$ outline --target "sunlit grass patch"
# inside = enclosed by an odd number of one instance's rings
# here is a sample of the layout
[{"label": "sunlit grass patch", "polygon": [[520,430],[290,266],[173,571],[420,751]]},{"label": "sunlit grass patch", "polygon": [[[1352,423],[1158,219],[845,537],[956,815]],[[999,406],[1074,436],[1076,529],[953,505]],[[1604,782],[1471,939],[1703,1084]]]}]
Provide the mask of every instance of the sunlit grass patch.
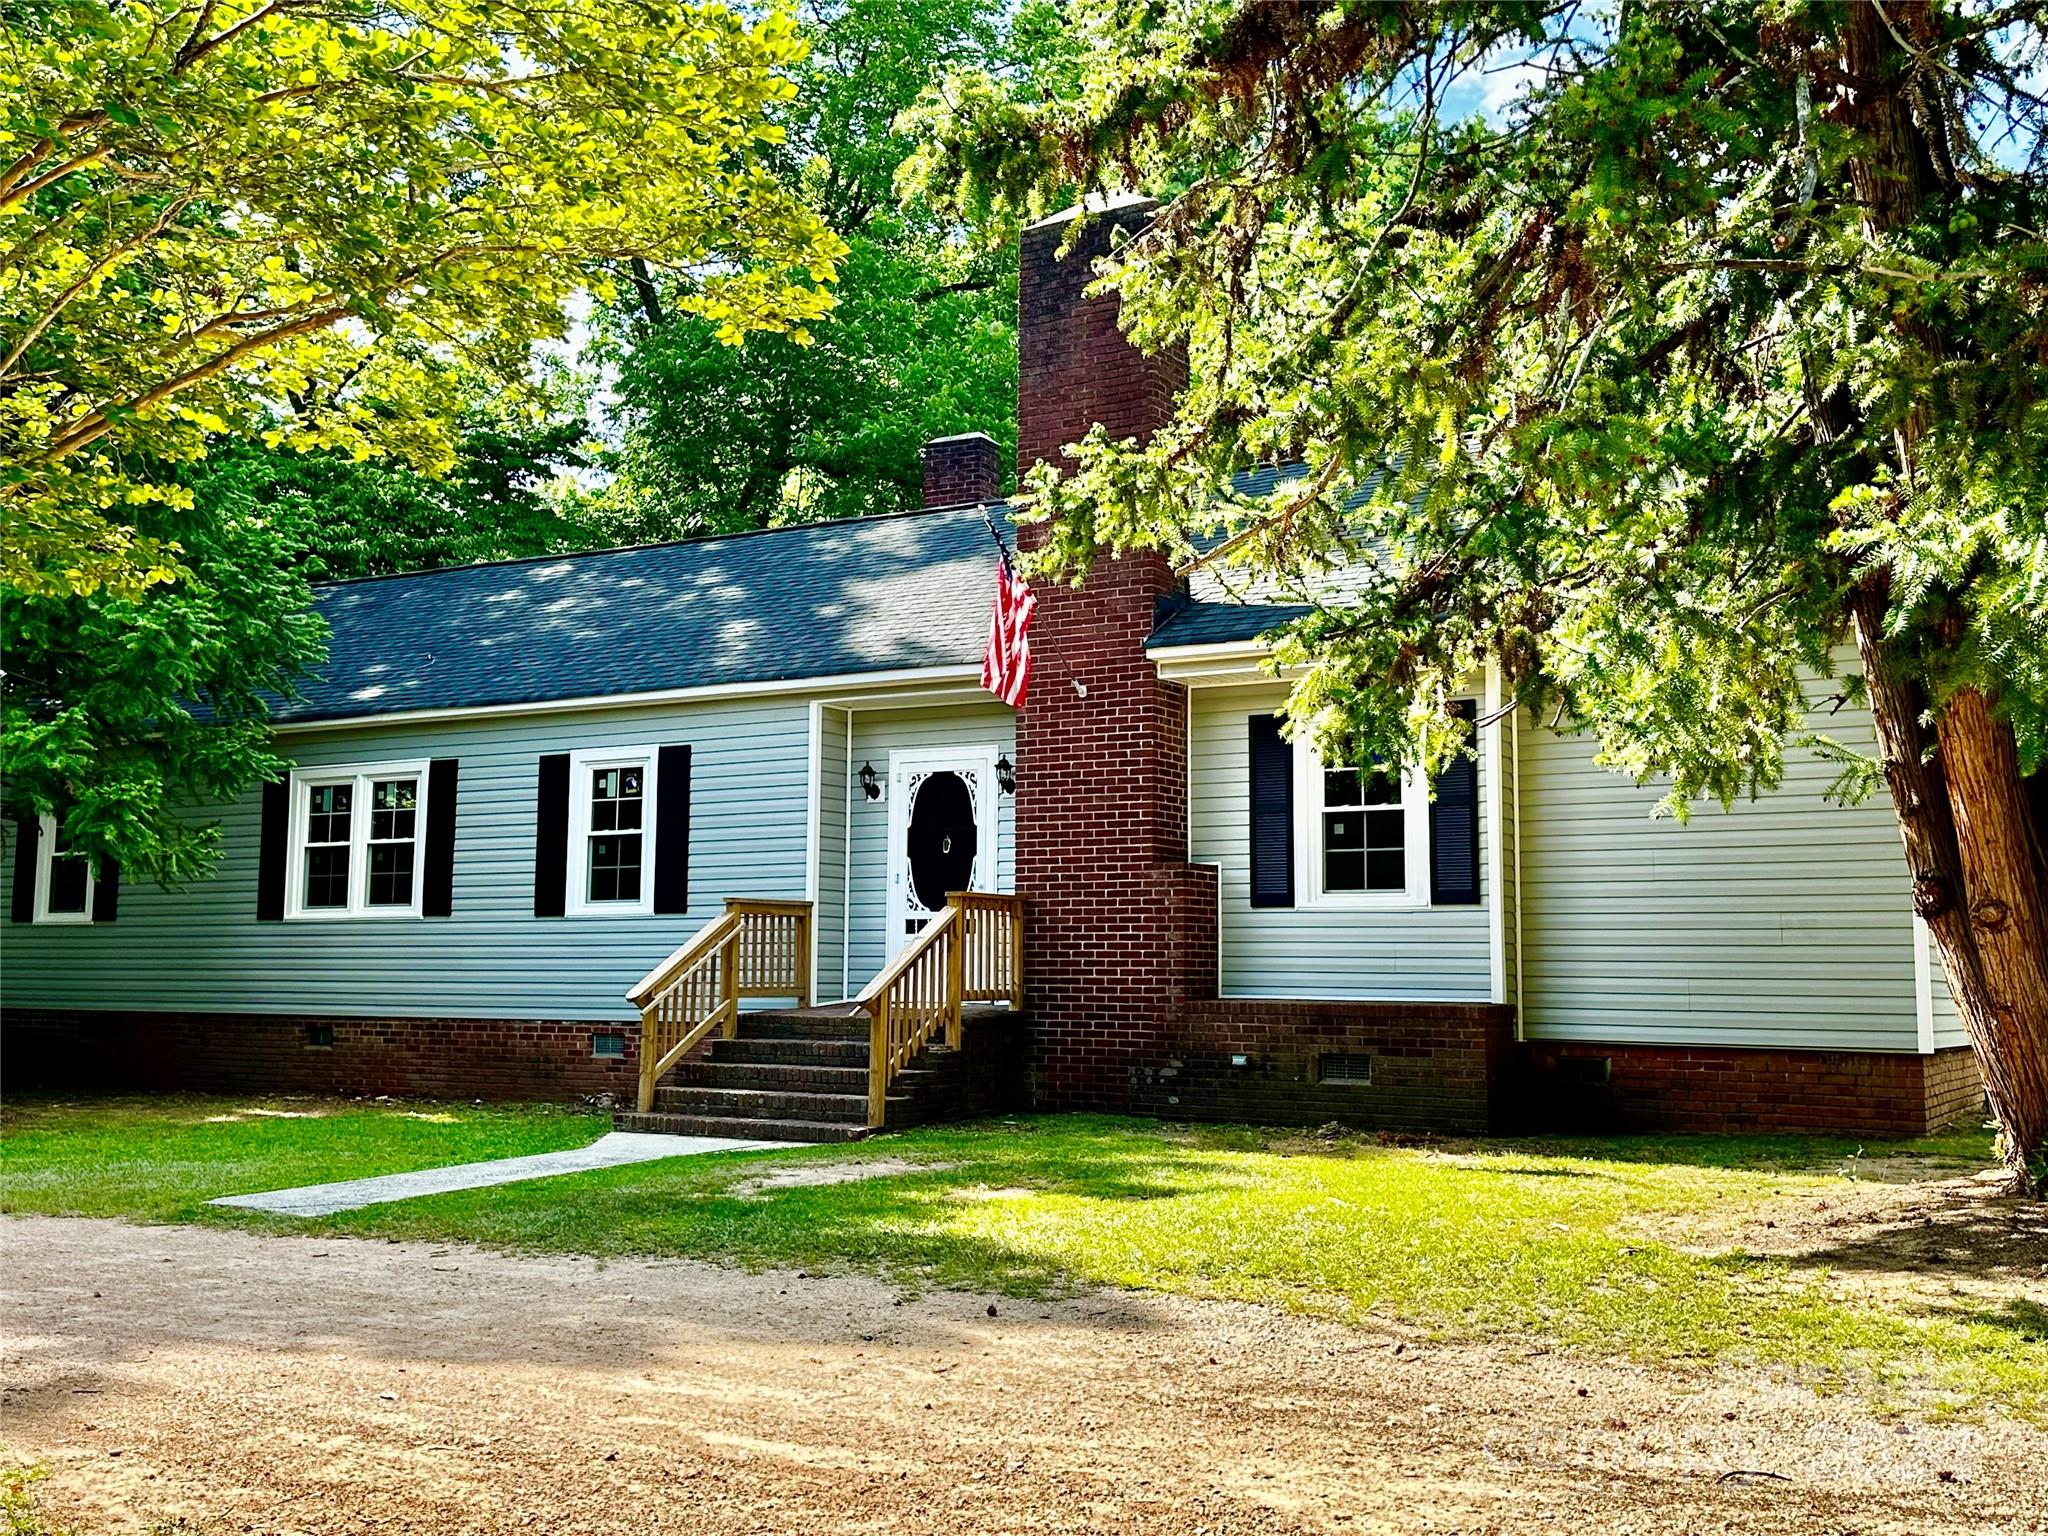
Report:
[{"label": "sunlit grass patch", "polygon": [[322,1099],[136,1097],[68,1100],[41,1098],[10,1102],[0,1114],[0,1211],[177,1220],[224,1215],[203,1204],[215,1196],[273,1190],[586,1145],[609,1126],[602,1117],[551,1108],[435,1105],[424,1111],[397,1103]]}]

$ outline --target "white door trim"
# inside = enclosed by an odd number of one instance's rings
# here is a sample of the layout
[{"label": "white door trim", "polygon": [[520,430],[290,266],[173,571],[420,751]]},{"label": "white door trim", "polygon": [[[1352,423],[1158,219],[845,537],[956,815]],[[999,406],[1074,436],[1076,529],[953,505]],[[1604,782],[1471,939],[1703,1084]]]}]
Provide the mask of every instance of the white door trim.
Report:
[{"label": "white door trim", "polygon": [[885,867],[886,955],[893,960],[907,939],[906,927],[911,915],[906,853],[909,807],[908,781],[914,773],[963,769],[974,771],[978,847],[970,886],[993,890],[998,868],[998,814],[995,764],[1001,749],[996,742],[973,746],[892,749],[889,754],[888,833]]}]

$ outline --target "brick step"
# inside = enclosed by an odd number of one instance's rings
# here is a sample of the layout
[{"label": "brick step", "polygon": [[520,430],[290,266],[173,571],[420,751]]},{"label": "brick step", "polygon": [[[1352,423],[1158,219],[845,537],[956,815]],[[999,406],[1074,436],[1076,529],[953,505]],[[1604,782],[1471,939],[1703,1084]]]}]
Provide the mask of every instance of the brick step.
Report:
[{"label": "brick step", "polygon": [[[656,1088],[656,1109],[666,1113],[767,1120],[851,1121],[865,1123],[867,1112],[866,1093],[829,1093],[698,1086],[662,1087]],[[888,1108],[892,1123],[906,1123],[914,1107],[912,1099],[891,1095]]]},{"label": "brick step", "polygon": [[760,1010],[741,1014],[738,1026],[738,1036],[749,1039],[830,1039],[867,1041],[871,1024],[865,1011],[855,1010],[850,1012],[836,1008],[800,1010]]},{"label": "brick step", "polygon": [[868,1061],[869,1045],[866,1039],[771,1038],[755,1039],[743,1035],[732,1039],[714,1038],[710,1044],[708,1060],[715,1063],[777,1064],[795,1066],[830,1066],[859,1067],[864,1073]]},{"label": "brick step", "polygon": [[771,1141],[826,1143],[848,1142],[863,1139],[869,1134],[866,1124],[838,1121],[772,1120],[725,1116],[659,1112],[647,1114],[623,1112],[614,1115],[614,1129],[631,1132]]},{"label": "brick step", "polygon": [[[684,1061],[665,1081],[676,1086],[789,1091],[865,1096],[870,1076],[865,1062],[857,1066],[843,1064],[734,1062],[721,1059]],[[913,1067],[898,1076],[895,1090],[912,1095],[931,1080],[932,1073]]]}]

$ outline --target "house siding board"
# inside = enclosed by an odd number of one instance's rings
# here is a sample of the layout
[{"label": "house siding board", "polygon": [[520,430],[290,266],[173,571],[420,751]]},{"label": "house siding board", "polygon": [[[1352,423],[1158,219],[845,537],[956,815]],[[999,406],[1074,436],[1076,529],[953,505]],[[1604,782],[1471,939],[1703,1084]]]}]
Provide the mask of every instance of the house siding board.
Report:
[{"label": "house siding board", "polygon": [[1928,944],[1928,960],[1931,970],[1931,992],[1933,1023],[1933,1042],[1937,1050],[1971,1046],[1972,1042],[1956,1007],[1938,947],[1924,933],[1919,936]]},{"label": "house siding board", "polygon": [[[1526,715],[1520,720],[1525,1035],[1536,1040],[1798,1049],[1915,1050],[1918,1040],[1909,880],[1891,812],[1882,799],[1847,808],[1824,800],[1835,771],[1808,751],[1793,750],[1780,789],[1727,811],[1704,805],[1684,824],[1650,815],[1659,791],[1599,767],[1591,740],[1549,732]],[[1873,745],[1869,716],[1846,708],[1812,714],[1812,725],[1860,749]]]},{"label": "house siding board", "polygon": [[[861,710],[853,713],[851,761],[855,772],[867,761],[886,784],[891,751],[992,745],[1015,762],[1015,721],[1011,710],[994,702],[907,710]],[[887,851],[889,809],[886,801],[868,801],[855,790],[851,814],[851,855],[846,906],[849,923],[847,990],[856,995],[881,969],[887,958]],[[997,793],[997,889],[1014,890],[1015,821],[1013,796]]]},{"label": "house siding board", "polygon": [[[259,796],[254,792],[220,809],[225,851],[217,874],[178,893],[131,881],[114,925],[10,927],[0,977],[0,1007],[78,1007],[80,976],[90,976],[94,1008],[311,1015],[631,1021],[624,991],[735,895],[792,898],[803,896],[808,719],[804,702],[778,700],[635,709],[290,736],[283,745],[299,763],[319,766],[452,756],[462,763],[450,918],[259,922],[256,902]],[[694,749],[689,910],[672,916],[535,918],[532,911],[537,760],[544,752],[688,742]]]},{"label": "house siding board", "polygon": [[827,706],[821,713],[819,868],[816,913],[818,962],[813,991],[820,1001],[846,997],[846,918],[848,795],[849,711]]},{"label": "house siding board", "polygon": [[[1220,885],[1220,992],[1224,998],[1281,997],[1356,1000],[1487,1001],[1491,988],[1486,841],[1494,832],[1481,823],[1481,904],[1474,906],[1417,909],[1253,908],[1250,904],[1248,718],[1277,710],[1286,696],[1283,686],[1198,687],[1191,694],[1190,859],[1217,866]],[[1487,798],[1482,762],[1480,804]]]}]

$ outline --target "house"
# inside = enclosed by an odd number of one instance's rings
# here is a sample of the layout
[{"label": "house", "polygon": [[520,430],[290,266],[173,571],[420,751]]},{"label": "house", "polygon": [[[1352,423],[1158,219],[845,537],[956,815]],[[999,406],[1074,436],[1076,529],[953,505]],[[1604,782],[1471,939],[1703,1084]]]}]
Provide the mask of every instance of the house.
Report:
[{"label": "house", "polygon": [[[996,447],[975,434],[931,444],[920,513],[329,585],[319,597],[335,635],[324,674],[277,712],[291,776],[220,809],[227,851],[217,875],[181,893],[95,880],[42,826],[7,839],[12,908],[0,977],[10,1081],[336,1089],[514,1097],[636,1093],[669,1126],[766,1118],[851,1125],[1007,1104],[1465,1131],[1548,1123],[1920,1133],[1980,1103],[1980,1083],[1911,897],[1889,810],[1825,803],[1826,766],[1798,760],[1776,794],[1680,825],[1648,816],[1657,793],[1595,767],[1591,744],[1500,709],[1495,683],[1473,681],[1479,752],[1434,786],[1325,769],[1275,728],[1284,686],[1265,670],[1262,636],[1284,614],[1184,580],[1153,554],[1105,561],[1082,587],[1040,591],[1030,695],[1015,712],[978,687],[995,565]],[[1116,329],[1114,299],[1084,297],[1089,261],[1133,203],[1092,224],[1063,260],[1064,219],[1025,232],[1020,270],[1020,460],[1050,459],[1097,421],[1126,436],[1160,423],[1182,381],[1175,359],[1140,356]],[[1868,720],[1841,709],[1827,728],[1868,736]]]}]

